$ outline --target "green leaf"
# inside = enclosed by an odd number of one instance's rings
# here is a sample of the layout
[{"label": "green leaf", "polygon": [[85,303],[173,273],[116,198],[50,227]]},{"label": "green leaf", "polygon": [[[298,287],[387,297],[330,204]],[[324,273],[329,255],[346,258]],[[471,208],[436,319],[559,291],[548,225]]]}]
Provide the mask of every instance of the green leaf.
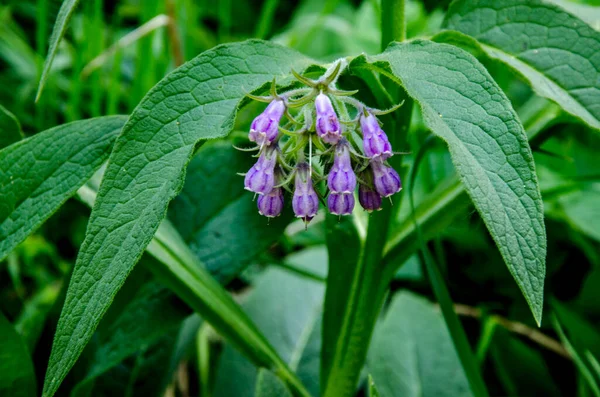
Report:
[{"label": "green leaf", "polygon": [[468,53],[453,46],[418,40],[409,43],[392,45],[384,54],[366,59],[363,55],[351,63],[352,68],[370,68],[390,76],[403,86],[411,97],[420,104],[425,122],[432,131],[446,141],[459,176],[498,247],[509,269],[523,293],[537,322],[541,323],[545,269],[546,241],[541,197],[534,169],[533,159],[525,133],[509,101],[481,64]]},{"label": "green leaf", "polygon": [[401,292],[395,296],[383,320],[375,330],[367,362],[367,369],[372,375],[382,396],[423,396],[448,397],[471,396],[469,385],[441,315],[433,306],[422,298],[407,292]]},{"label": "green leaf", "polygon": [[182,187],[186,167],[198,141],[226,135],[232,129],[237,107],[245,94],[276,78],[280,79],[288,74],[291,68],[302,70],[310,61],[295,52],[267,42],[249,41],[220,46],[206,52],[172,72],[152,89],[132,114],[115,145],[89,222],[85,240],[80,249],[57,330],[44,386],[44,396],[52,396],[85,346],[116,293],[152,238],[165,214],[170,200],[175,197]]},{"label": "green leaf", "polygon": [[285,227],[291,218],[291,211],[287,211],[281,216],[267,222],[265,218],[259,215],[251,193],[244,189],[243,180],[236,172],[246,172],[252,165],[255,160],[247,153],[236,150],[228,140],[205,143],[191,161],[186,173],[186,181],[180,195],[171,204],[167,215],[191,249],[219,281],[226,283],[236,275],[258,254],[264,251],[282,236]]},{"label": "green leaf", "polygon": [[255,397],[292,397],[292,395],[283,382],[271,372],[267,369],[261,368],[258,374],[258,378],[256,384]]},{"label": "green leaf", "polygon": [[[538,95],[554,101],[566,111],[596,129],[600,129],[600,84],[599,80],[600,60],[596,55],[600,50],[600,34],[584,22],[557,6],[541,0],[506,0],[501,2],[493,0],[470,1],[466,0],[458,0],[451,5],[444,24],[446,28],[456,30],[473,37],[479,42],[478,47],[488,56],[508,65],[525,78]],[[452,34],[442,33],[440,40],[452,39]]]},{"label": "green leaf", "polygon": [[369,392],[368,396],[371,397],[380,397],[379,393],[371,374],[369,374],[368,377],[368,382]]},{"label": "green leaf", "polygon": [[0,150],[24,138],[19,121],[13,114],[1,105],[0,106]]},{"label": "green leaf", "polygon": [[[283,269],[272,267],[259,277],[251,294],[243,305],[244,309],[271,343],[282,358],[298,376],[313,396],[319,395],[319,361],[322,305],[324,292],[324,284],[303,277],[299,277]],[[230,347],[226,346],[220,359],[214,393],[215,397],[226,396],[251,396],[257,375],[257,368],[248,360]],[[314,247],[289,256],[287,261],[308,271],[316,272],[327,265],[327,256],[323,247]],[[237,381],[231,382],[232,376]]]},{"label": "green leaf", "polygon": [[0,347],[0,395],[19,397],[32,397],[37,395],[36,388],[36,381],[33,364],[24,342],[4,315],[0,312]]},{"label": "green leaf", "polygon": [[18,244],[34,231],[88,180],[107,158],[114,142],[125,121],[124,116],[110,116],[74,122],[59,126],[30,137],[0,151],[0,186],[4,186],[3,197],[0,201],[0,261]]},{"label": "green leaf", "polygon": [[79,2],[79,0],[64,0],[61,6],[56,19],[50,39],[49,48],[44,64],[35,100],[37,102],[40,97],[49,73],[50,69],[58,48],[58,46],[64,35],[69,21],[73,13]]}]

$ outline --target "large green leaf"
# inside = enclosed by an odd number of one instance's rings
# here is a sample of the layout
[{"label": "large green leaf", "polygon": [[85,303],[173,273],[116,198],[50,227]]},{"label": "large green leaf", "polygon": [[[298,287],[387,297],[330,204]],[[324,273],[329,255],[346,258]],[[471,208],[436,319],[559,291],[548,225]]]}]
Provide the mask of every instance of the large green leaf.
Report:
[{"label": "large green leaf", "polygon": [[0,185],[2,189],[0,203],[0,259],[4,258],[12,249],[34,231],[88,180],[106,159],[118,134],[127,119],[123,116],[110,116],[74,122],[59,126],[35,135],[10,146],[0,151]]},{"label": "large green leaf", "polygon": [[[596,129],[600,129],[600,59],[597,55],[600,50],[600,34],[584,22],[555,5],[541,0],[483,0],[477,1],[460,0],[453,2],[448,12],[444,26],[473,37],[479,42],[478,46],[487,55],[508,65],[525,78],[538,95],[553,100],[569,113],[577,117]],[[437,39],[455,41],[452,34],[444,33]]]},{"label": "large green leaf", "polygon": [[546,241],[541,197],[534,169],[533,159],[525,133],[509,101],[482,65],[471,55],[456,47],[419,40],[407,43],[392,45],[381,55],[369,58],[359,57],[350,66],[356,68],[371,68],[387,75],[403,85],[409,95],[420,104],[424,120],[432,131],[446,141],[458,173],[476,208],[479,212],[498,247],[509,269],[523,293],[537,322],[541,321],[543,305],[543,288],[545,272]]},{"label": "large green leaf", "polygon": [[17,118],[9,111],[0,104],[0,149],[5,147],[22,139],[23,135],[20,124]]},{"label": "large green leaf", "polygon": [[36,381],[33,364],[30,355],[24,342],[4,315],[0,311],[0,353],[0,395],[19,397],[32,397],[36,395]]},{"label": "large green leaf", "polygon": [[40,97],[49,73],[50,69],[58,48],[58,46],[65,33],[69,21],[80,0],[64,0],[58,13],[50,39],[49,48],[44,64],[36,96],[36,102]]},{"label": "large green leaf", "polygon": [[169,218],[193,251],[219,281],[226,282],[239,273],[255,255],[262,252],[280,238],[286,225],[291,218],[291,211],[287,211],[281,216],[268,221],[257,213],[256,203],[249,192],[244,189],[243,180],[236,172],[246,172],[252,165],[254,159],[246,153],[236,150],[229,141],[215,141],[202,146],[189,164],[185,183],[180,195],[171,204],[169,211]]},{"label": "large green leaf", "polygon": [[[319,369],[320,331],[324,285],[308,278],[302,278],[279,268],[270,268],[257,280],[254,290],[243,305],[244,309],[272,344],[282,358],[298,375],[312,395],[319,395],[318,373]],[[214,393],[215,397],[236,396],[251,396],[257,379],[258,369],[249,361],[230,347],[226,347],[220,359]],[[324,247],[314,247],[289,256],[287,262],[308,271],[317,272],[327,265],[327,256]],[[231,383],[232,377],[237,380]]]},{"label": "large green leaf", "polygon": [[379,392],[383,396],[455,397],[472,395],[466,378],[441,314],[429,303],[422,298],[403,291],[395,296],[383,321],[375,330],[367,362],[367,368],[371,374]]},{"label": "large green leaf", "polygon": [[85,240],[80,250],[67,294],[64,308],[59,321],[45,382],[44,396],[52,395],[81,352],[116,293],[152,238],[165,214],[170,201],[182,188],[186,166],[198,141],[226,135],[232,129],[238,105],[245,93],[256,89],[275,77],[280,79],[288,74],[291,68],[302,70],[310,61],[295,52],[267,42],[249,41],[219,46],[200,55],[171,73],[153,88],[134,111],[115,145],[89,222]]}]

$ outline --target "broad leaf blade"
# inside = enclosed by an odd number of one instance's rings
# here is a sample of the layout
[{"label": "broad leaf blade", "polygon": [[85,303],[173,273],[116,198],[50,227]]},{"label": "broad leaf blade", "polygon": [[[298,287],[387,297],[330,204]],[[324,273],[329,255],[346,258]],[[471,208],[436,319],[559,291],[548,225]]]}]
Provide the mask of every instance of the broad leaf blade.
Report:
[{"label": "broad leaf blade", "polygon": [[534,169],[533,159],[525,133],[509,101],[481,64],[469,54],[453,46],[418,40],[404,44],[391,46],[384,54],[368,59],[379,63],[366,65],[364,56],[354,61],[352,67],[369,67],[390,75],[403,85],[409,94],[420,104],[425,122],[432,131],[446,141],[460,178],[498,247],[509,269],[523,293],[537,322],[541,321],[543,305],[543,286],[545,274],[546,241],[541,197]]},{"label": "broad leaf blade", "polygon": [[79,2],[79,0],[64,0],[61,6],[56,19],[50,39],[49,48],[44,64],[35,100],[38,101],[47,80],[50,69],[58,48],[58,46],[64,35],[69,21],[73,13]]},{"label": "broad leaf blade", "polygon": [[379,391],[382,396],[430,397],[443,397],[472,396],[469,385],[441,315],[433,306],[422,298],[407,292],[402,292],[395,296],[383,322],[376,328],[368,357],[367,366]]},{"label": "broad leaf blade", "polygon": [[36,395],[36,381],[33,364],[30,355],[24,342],[4,315],[0,311],[0,395],[20,397],[32,397]]},{"label": "broad leaf blade", "polygon": [[34,231],[88,180],[107,158],[115,140],[126,120],[125,116],[110,116],[74,122],[59,126],[35,135],[10,146],[0,151],[0,239],[0,260],[6,256],[12,249]]},{"label": "broad leaf blade", "polygon": [[280,79],[288,74],[291,68],[302,70],[310,61],[295,52],[267,42],[249,41],[220,46],[206,52],[171,73],[154,87],[134,111],[115,145],[89,223],[85,240],[79,253],[59,323],[46,377],[44,395],[49,396],[54,393],[81,352],[116,293],[152,238],[165,214],[170,200],[177,195],[183,184],[185,168],[198,141],[226,135],[232,128],[238,104],[244,95],[276,77]]},{"label": "broad leaf blade", "polygon": [[507,64],[526,79],[538,95],[554,101],[566,111],[582,120],[595,129],[600,129],[600,59],[597,55],[600,50],[600,34],[584,22],[557,6],[541,0],[484,0],[478,1],[460,0],[454,2],[448,12],[445,23],[446,28],[456,30],[473,37],[480,43],[480,48],[489,56]]},{"label": "broad leaf blade", "polygon": [[0,149],[4,149],[3,148],[21,140],[24,136],[19,122],[17,118],[9,111],[0,104]]}]

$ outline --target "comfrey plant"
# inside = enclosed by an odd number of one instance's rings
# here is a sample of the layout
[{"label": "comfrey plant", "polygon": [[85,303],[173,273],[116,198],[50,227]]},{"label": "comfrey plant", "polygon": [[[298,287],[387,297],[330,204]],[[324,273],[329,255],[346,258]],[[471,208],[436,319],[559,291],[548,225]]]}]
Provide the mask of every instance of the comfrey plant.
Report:
[{"label": "comfrey plant", "polygon": [[[256,164],[245,174],[244,187],[259,196],[257,202],[259,213],[269,218],[279,216],[283,211],[284,189],[293,193],[292,206],[295,216],[304,220],[306,224],[318,213],[319,201],[324,200],[330,213],[341,216],[351,214],[355,206],[355,190],[359,185],[359,202],[364,209],[369,212],[381,209],[382,197],[389,197],[400,191],[402,186],[399,175],[386,161],[394,154],[388,138],[376,116],[396,110],[400,105],[386,111],[370,108],[352,96],[358,92],[338,90],[336,80],[347,65],[345,60],[338,60],[317,80],[312,80],[293,72],[299,83],[306,86],[277,94],[275,79],[272,83],[270,96],[247,95],[253,99],[268,103],[267,108],[252,121],[248,138],[257,145],[253,150],[258,150]],[[321,191],[317,186],[326,179],[326,188]],[[287,120],[282,128],[282,119]]]}]

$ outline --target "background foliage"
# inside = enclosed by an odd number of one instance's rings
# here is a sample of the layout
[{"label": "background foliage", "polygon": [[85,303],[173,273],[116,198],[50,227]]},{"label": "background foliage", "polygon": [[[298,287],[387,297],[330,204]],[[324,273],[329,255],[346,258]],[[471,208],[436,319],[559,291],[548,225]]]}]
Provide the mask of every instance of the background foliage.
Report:
[{"label": "background foliage", "polygon": [[[600,187],[598,87],[600,2],[484,1],[407,1],[407,38],[427,37],[438,43],[396,47],[380,56],[382,31],[379,1],[179,0],[85,0],[74,9],[37,102],[35,98],[61,2],[54,0],[5,0],[0,3],[0,149],[0,268],[0,394],[29,396],[41,393],[50,359],[47,386],[60,395],[135,395],[268,396],[289,394],[296,376],[312,396],[323,390],[322,374],[331,370],[339,325],[323,314],[340,312],[340,306],[325,294],[342,297],[354,274],[359,247],[365,239],[366,214],[356,214],[352,220],[318,216],[308,228],[286,215],[269,222],[259,216],[237,173],[250,168],[252,158],[231,148],[245,145],[249,123],[261,107],[245,103],[233,120],[239,96],[273,76],[285,76],[291,67],[300,71],[311,64],[366,53],[351,63],[358,73],[386,72],[384,62],[392,62],[392,74],[404,81],[407,92],[421,104],[402,117],[412,121],[398,150],[405,151],[401,167],[405,189],[395,200],[381,262],[394,271],[389,294],[375,294],[371,306],[363,308],[377,320],[357,393],[383,396],[546,395],[600,396]],[[212,62],[214,53],[239,57],[276,54],[280,61],[256,63],[256,70],[239,77],[224,77],[223,94],[228,102],[215,119],[193,119],[182,142],[171,145],[172,153],[151,167],[125,214],[145,216],[140,228],[156,225],[145,245],[130,241],[125,232],[101,251],[101,266],[85,272],[74,270],[78,252],[95,258],[96,241],[86,236],[86,228],[97,193],[108,204],[96,205],[91,231],[102,237],[103,223],[134,179],[110,166],[106,174],[113,191],[99,189],[107,159],[127,118],[140,105],[124,130],[139,138],[152,129],[167,134],[170,127],[151,125],[147,115],[171,116],[145,95],[159,95],[164,86],[151,90],[166,74],[214,46],[251,38],[268,39],[293,50],[263,43],[252,47],[221,47],[200,57],[166,78],[169,83],[192,77],[202,80],[196,97],[218,83],[194,74],[194,66]],[[544,224],[530,225],[539,239],[531,254],[519,259],[509,242],[499,242],[494,226],[497,207],[515,208],[525,200],[516,185],[483,208],[473,193],[487,171],[503,175],[483,150],[472,150],[469,163],[456,162],[473,131],[466,125],[453,125],[442,99],[455,104],[461,101],[410,81],[436,81],[452,81],[482,104],[481,95],[507,96],[511,104],[449,115],[472,117],[475,126],[491,114],[502,120],[484,126],[494,133],[506,127],[522,147],[531,146],[543,204]],[[502,90],[488,87],[475,94],[458,74],[434,68],[473,60],[458,46],[474,55],[483,64],[469,64],[482,76],[489,74]],[[547,248],[544,296],[515,282],[521,275],[509,263],[543,262],[544,242]],[[59,318],[64,304],[87,301],[70,316],[99,313],[85,325]],[[120,140],[122,168],[146,169],[145,164],[124,162],[144,142]],[[149,190],[170,199],[181,183],[182,190],[167,207],[155,204]],[[51,348],[57,328],[69,330],[51,359]],[[503,188],[511,173],[490,182],[493,192]],[[361,82],[347,75],[340,83],[352,88]],[[184,166],[193,152],[184,180],[174,163]],[[515,47],[511,37],[526,37],[527,45]],[[82,293],[66,292],[71,277]],[[54,152],[63,156],[49,165],[43,162]],[[148,165],[162,154],[162,148],[149,154]],[[389,117],[384,126],[402,125],[400,119]],[[476,204],[466,194],[456,175],[461,176]],[[21,182],[20,197],[7,192]],[[378,95],[364,100],[387,106]],[[120,290],[103,287],[125,280]],[[67,335],[87,335],[89,344]],[[340,288],[325,291],[329,263],[329,284]],[[223,139],[224,123],[234,131]],[[188,112],[203,110],[190,101]],[[488,150],[490,142],[470,142]],[[215,98],[202,98],[208,110]],[[51,380],[66,376],[60,387]],[[185,102],[186,85],[177,100]],[[220,138],[196,145],[197,139]],[[377,300],[384,301],[379,318]],[[466,174],[480,166],[483,173]],[[534,184],[525,189],[535,197]],[[167,211],[163,223],[156,214]]]}]

